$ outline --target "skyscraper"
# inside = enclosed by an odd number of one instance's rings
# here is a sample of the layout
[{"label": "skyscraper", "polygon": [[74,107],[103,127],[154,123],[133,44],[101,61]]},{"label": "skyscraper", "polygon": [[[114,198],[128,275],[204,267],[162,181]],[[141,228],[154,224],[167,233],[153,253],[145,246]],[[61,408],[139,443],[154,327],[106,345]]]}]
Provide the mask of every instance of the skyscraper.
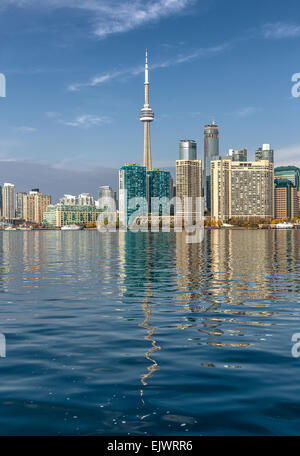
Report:
[{"label": "skyscraper", "polygon": [[210,181],[211,171],[211,161],[219,159],[219,134],[218,127],[215,123],[214,118],[212,124],[205,125],[204,132],[204,172],[203,181],[205,205],[207,211],[210,213],[211,209],[211,197],[210,193],[211,189]]},{"label": "skyscraper", "polygon": [[180,143],[179,156],[179,160],[197,160],[197,145],[195,141],[193,140],[181,140]]},{"label": "skyscraper", "polygon": [[300,170],[298,167],[294,166],[282,166],[280,167],[276,167],[275,170],[274,175],[275,173],[275,179],[287,179],[293,183],[296,188],[297,193],[298,205],[298,211],[300,215]]},{"label": "skyscraper", "polygon": [[274,185],[275,183],[275,218],[292,218],[299,215],[298,199],[297,190],[296,186],[288,179],[282,178],[275,178]]},{"label": "skyscraper", "polygon": [[[170,215],[169,201],[171,197],[171,177],[170,172],[162,169],[152,169],[147,172],[148,189],[149,211],[151,213],[157,212],[159,216],[160,215]],[[165,200],[161,200],[158,208],[156,208],[152,205],[153,201],[150,198],[157,198],[161,199],[165,198]]]},{"label": "skyscraper", "polygon": [[272,163],[274,163],[274,151],[275,150],[271,149],[270,144],[263,144],[263,146],[258,148],[256,151],[255,158],[256,161],[265,160],[267,160],[271,162]]},{"label": "skyscraper", "polygon": [[25,192],[17,192],[16,195],[16,218],[21,220],[24,219],[24,198],[26,194]]},{"label": "skyscraper", "polygon": [[132,221],[131,217],[136,211],[138,216],[145,216],[148,212],[147,202],[146,195],[147,197],[146,186],[146,167],[133,163],[135,164],[127,164],[122,167],[119,172],[119,216],[120,224],[127,227]]},{"label": "skyscraper", "polygon": [[15,188],[13,184],[8,183],[4,183],[2,191],[3,216],[6,220],[11,220],[15,218]]},{"label": "skyscraper", "polygon": [[149,104],[149,80],[148,63],[148,59],[147,48],[146,51],[145,75],[145,84],[144,82],[145,90],[145,103],[140,113],[140,121],[144,123],[144,165],[148,171],[152,168],[151,162],[151,153],[150,130],[150,124],[154,119],[154,114]]},{"label": "skyscraper", "polygon": [[[201,198],[202,194],[202,164],[201,160],[197,160],[197,153],[195,141],[188,140],[190,141],[181,141],[180,143],[179,156],[193,157],[193,159],[180,159],[176,161],[176,197],[181,198],[183,213],[184,211],[184,198],[192,198],[191,214],[194,219],[196,217],[197,205],[197,198]],[[176,213],[180,215],[180,208],[176,208]]]}]

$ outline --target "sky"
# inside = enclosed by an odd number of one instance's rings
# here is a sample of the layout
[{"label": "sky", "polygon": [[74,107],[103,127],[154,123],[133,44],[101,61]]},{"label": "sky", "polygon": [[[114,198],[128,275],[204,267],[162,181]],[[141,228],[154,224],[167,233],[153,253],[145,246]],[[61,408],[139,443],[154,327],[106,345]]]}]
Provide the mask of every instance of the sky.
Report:
[{"label": "sky", "polygon": [[198,145],[198,159],[203,157],[203,128],[214,117],[220,129],[220,152],[225,155],[229,148],[247,148],[251,159],[258,146],[269,142],[274,149],[276,164],[300,165],[300,132],[299,125],[300,99],[292,96],[292,75],[300,72],[299,48],[300,44],[300,5],[298,0],[247,0],[0,0],[0,73],[5,74],[7,86],[6,98],[0,98],[0,182],[13,182],[19,192],[38,187],[45,193],[52,193],[56,199],[64,193],[78,193],[87,191],[95,195],[100,185],[117,185],[117,170],[126,162],[143,163],[143,127],[139,120],[139,112],[144,102],[144,77],[143,70],[146,46],[149,54],[150,80],[150,103],[155,115],[155,122],[151,124],[152,160],[155,167],[175,168],[180,139],[194,139]]}]

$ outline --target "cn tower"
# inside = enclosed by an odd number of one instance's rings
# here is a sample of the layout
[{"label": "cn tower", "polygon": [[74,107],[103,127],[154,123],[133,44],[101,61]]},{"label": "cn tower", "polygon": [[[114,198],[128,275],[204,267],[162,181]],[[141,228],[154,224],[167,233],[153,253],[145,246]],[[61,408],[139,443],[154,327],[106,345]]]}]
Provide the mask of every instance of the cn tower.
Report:
[{"label": "cn tower", "polygon": [[145,90],[145,103],[140,113],[140,121],[144,123],[144,165],[148,171],[152,168],[151,162],[151,154],[150,131],[150,124],[154,119],[154,114],[149,104],[149,83],[148,60],[148,54],[146,49],[145,75],[145,84],[144,82]]}]

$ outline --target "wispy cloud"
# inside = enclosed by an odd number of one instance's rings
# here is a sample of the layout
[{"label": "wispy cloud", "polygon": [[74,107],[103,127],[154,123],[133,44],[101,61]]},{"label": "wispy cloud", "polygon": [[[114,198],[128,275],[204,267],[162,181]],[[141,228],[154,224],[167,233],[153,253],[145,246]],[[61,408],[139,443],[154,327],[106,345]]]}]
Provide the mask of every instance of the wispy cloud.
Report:
[{"label": "wispy cloud", "polygon": [[[199,48],[192,52],[178,55],[163,61],[157,63],[151,64],[151,70],[166,68],[178,65],[202,58],[214,56],[226,51],[232,46],[232,41],[218,45],[204,48],[204,47]],[[86,82],[77,83],[73,83],[68,86],[68,90],[73,91],[77,91],[85,87],[94,87],[115,79],[124,79],[136,76],[144,72],[144,68],[143,64],[138,66],[124,69],[116,71],[112,71],[97,75]]]},{"label": "wispy cloud", "polygon": [[19,126],[21,127],[17,127],[16,130],[17,131],[21,133],[33,133],[37,131],[37,128],[33,127],[25,126]]},{"label": "wispy cloud", "polygon": [[241,109],[236,112],[237,117],[241,118],[245,118],[255,114],[258,110],[259,109],[252,106],[248,106]]},{"label": "wispy cloud", "polygon": [[96,116],[87,114],[76,117],[74,120],[68,121],[64,121],[66,120],[59,119],[59,122],[64,125],[72,127],[89,128],[94,126],[98,127],[111,122],[111,121],[108,117],[104,116]]},{"label": "wispy cloud", "polygon": [[267,23],[263,25],[262,30],[262,36],[267,39],[279,39],[299,37],[300,35],[300,25],[298,24],[289,24],[281,22],[277,22],[275,23]]},{"label": "wispy cloud", "polygon": [[66,8],[83,10],[91,15],[94,29],[93,32],[98,37],[104,38],[111,34],[127,32],[148,23],[155,22],[160,20],[180,13],[184,10],[193,5],[198,0],[153,0],[151,1],[139,0],[49,0],[45,1],[37,0],[1,0],[0,10],[14,6],[20,8],[35,8],[47,10],[52,9]]}]

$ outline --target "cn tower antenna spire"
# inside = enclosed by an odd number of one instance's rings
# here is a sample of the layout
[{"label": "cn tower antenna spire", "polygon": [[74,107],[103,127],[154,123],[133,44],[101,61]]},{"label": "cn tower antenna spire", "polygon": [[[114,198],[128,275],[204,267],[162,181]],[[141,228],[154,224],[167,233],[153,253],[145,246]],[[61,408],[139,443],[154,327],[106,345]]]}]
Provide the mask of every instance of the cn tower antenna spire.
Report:
[{"label": "cn tower antenna spire", "polygon": [[145,84],[149,84],[149,77],[148,62],[148,52],[146,47],[146,53],[145,68]]},{"label": "cn tower antenna spire", "polygon": [[152,168],[151,159],[151,153],[150,130],[150,124],[154,119],[154,114],[149,104],[149,79],[148,56],[148,51],[146,48],[145,67],[145,81],[144,85],[145,89],[145,103],[143,108],[140,113],[140,121],[144,123],[144,165],[148,171]]}]

